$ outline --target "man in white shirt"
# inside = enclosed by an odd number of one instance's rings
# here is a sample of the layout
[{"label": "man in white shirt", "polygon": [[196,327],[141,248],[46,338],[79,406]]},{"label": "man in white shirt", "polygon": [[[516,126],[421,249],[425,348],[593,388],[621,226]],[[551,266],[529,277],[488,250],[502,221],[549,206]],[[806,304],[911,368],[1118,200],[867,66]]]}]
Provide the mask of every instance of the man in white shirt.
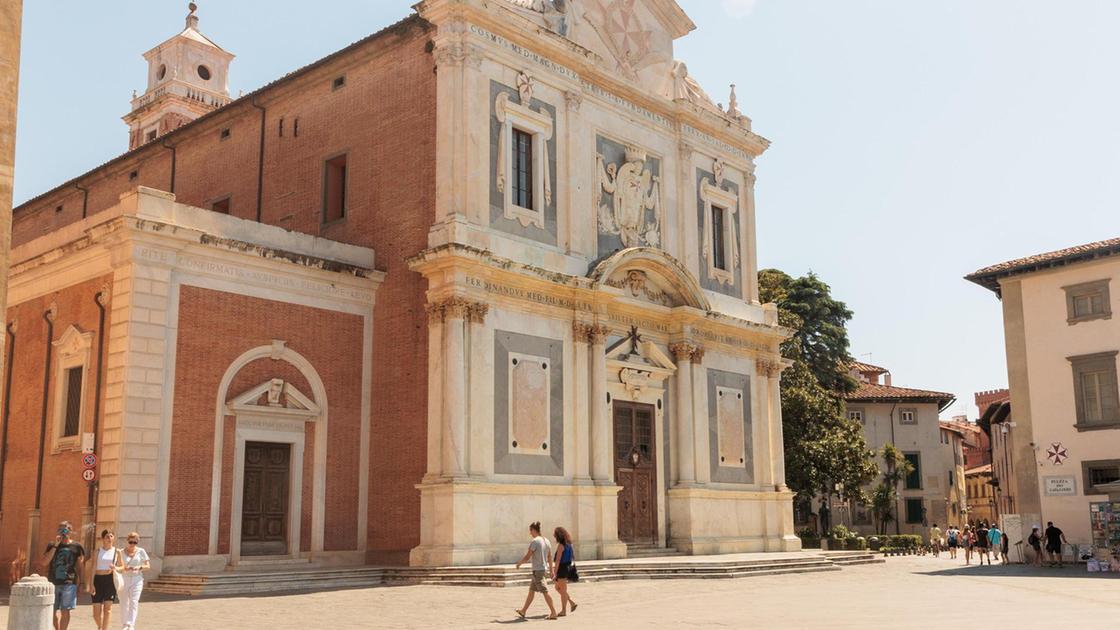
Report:
[{"label": "man in white shirt", "polygon": [[529,532],[532,540],[526,553],[520,561],[515,565],[518,570],[523,563],[531,562],[533,576],[528,595],[523,607],[515,610],[520,617],[525,618],[527,611],[535,596],[538,592],[543,594],[550,610],[549,620],[556,619],[557,615],[552,599],[545,584],[545,578],[552,572],[552,562],[551,545],[548,540],[542,537],[539,522],[535,522],[529,525]]}]

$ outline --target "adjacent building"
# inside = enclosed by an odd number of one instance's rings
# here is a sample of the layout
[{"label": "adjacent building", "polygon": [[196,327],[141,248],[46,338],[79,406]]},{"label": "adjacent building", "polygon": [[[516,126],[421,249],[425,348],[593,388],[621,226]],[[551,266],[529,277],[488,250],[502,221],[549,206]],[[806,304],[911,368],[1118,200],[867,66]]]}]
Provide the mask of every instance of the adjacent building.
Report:
[{"label": "adjacent building", "polygon": [[[193,8],[182,31],[147,54],[147,90],[131,102],[127,153],[34,198],[15,210],[0,480],[0,561],[42,545],[59,519],[141,533],[158,572],[218,571],[231,566],[286,567],[373,563],[443,566],[513,561],[523,552],[526,523],[563,524],[579,539],[582,558],[625,558],[633,547],[672,547],[693,554],[798,550],[782,448],[779,344],[791,334],[757,297],[755,161],[769,145],[740,110],[733,88],[725,106],[717,105],[673,56],[673,42],[696,27],[673,0],[555,2],[424,0],[404,20],[240,98],[230,98],[226,77],[233,56],[201,34]],[[926,429],[931,412],[914,401],[897,414],[902,434]],[[922,469],[916,485],[927,486],[945,473]]]},{"label": "adjacent building", "polygon": [[[955,402],[955,397],[949,393],[893,386],[890,370],[863,362],[853,362],[850,373],[858,380],[858,388],[845,397],[847,416],[862,424],[868,447],[878,452],[887,444],[894,444],[904,455],[914,469],[900,486],[896,522],[887,526],[888,532],[925,534],[928,527],[934,523],[944,526],[959,519],[966,508],[963,465],[963,436],[960,431],[940,422],[938,415]],[[868,525],[872,524],[870,510],[865,506],[858,506],[852,509]]]},{"label": "adjacent building", "polygon": [[[1006,509],[1021,517],[1024,529],[1051,520],[1059,525],[1072,543],[1120,545],[1120,532],[1103,524],[1116,522],[1120,506],[1110,502],[1104,485],[1120,480],[1120,390],[1117,359],[1120,354],[1120,319],[1113,316],[1120,308],[1120,237],[1001,263],[975,272],[966,278],[992,291],[1002,302],[1011,401],[996,408],[991,418],[994,455],[998,471],[1000,445],[996,436],[1007,437],[1008,464],[1013,466],[1014,486]],[[1009,471],[999,471],[1001,489]]]}]

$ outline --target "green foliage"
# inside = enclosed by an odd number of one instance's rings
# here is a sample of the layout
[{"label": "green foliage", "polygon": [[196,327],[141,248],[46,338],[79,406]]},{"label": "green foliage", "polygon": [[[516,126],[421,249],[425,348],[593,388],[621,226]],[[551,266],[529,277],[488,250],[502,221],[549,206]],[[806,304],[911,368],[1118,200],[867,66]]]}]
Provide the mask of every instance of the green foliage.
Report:
[{"label": "green foliage", "polygon": [[860,423],[845,418],[842,394],[855,386],[844,367],[849,358],[845,324],[852,314],[843,303],[831,298],[829,286],[812,274],[796,279],[778,270],[769,269],[759,273],[760,296],[763,301],[778,304],[780,323],[798,332],[782,346],[783,357],[793,361],[793,366],[785,371],[781,382],[787,485],[803,497],[834,493],[836,484],[843,484],[842,497],[866,502],[865,488],[878,474],[873,452],[868,449]]},{"label": "green foliage", "polygon": [[815,530],[811,528],[803,528],[796,533],[801,540],[803,549],[820,549],[820,538]]},{"label": "green foliage", "polygon": [[893,444],[887,443],[880,452],[885,466],[882,480],[873,491],[871,503],[872,511],[877,520],[880,534],[885,533],[887,524],[895,520],[896,516],[894,512],[897,501],[899,483],[913,472],[913,466]]},{"label": "green foliage", "polygon": [[890,551],[894,550],[910,552],[918,550],[923,544],[922,537],[917,535],[890,535],[880,537],[882,544],[881,551]]},{"label": "green foliage", "polygon": [[853,391],[857,383],[848,375],[847,364],[851,360],[846,325],[853,314],[844,303],[833,298],[829,286],[812,273],[799,278],[793,278],[780,270],[769,269],[759,272],[760,298],[764,303],[774,302],[779,308],[779,323],[797,331],[793,337],[783,345],[783,356],[805,363],[821,385],[826,389],[842,393]]}]

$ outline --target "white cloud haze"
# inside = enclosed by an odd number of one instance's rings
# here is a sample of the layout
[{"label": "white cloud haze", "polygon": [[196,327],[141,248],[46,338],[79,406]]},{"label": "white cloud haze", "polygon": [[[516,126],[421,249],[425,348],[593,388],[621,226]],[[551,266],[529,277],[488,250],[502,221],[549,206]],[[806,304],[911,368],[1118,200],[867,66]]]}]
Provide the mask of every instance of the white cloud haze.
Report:
[{"label": "white cloud haze", "polygon": [[722,8],[730,17],[738,19],[746,18],[753,12],[759,0],[722,0]]}]

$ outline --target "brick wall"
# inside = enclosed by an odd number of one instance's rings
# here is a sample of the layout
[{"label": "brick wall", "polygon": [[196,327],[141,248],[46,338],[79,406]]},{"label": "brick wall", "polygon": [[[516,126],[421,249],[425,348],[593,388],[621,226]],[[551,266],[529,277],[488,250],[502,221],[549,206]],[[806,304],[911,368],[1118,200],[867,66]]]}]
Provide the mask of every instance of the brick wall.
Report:
[{"label": "brick wall", "polygon": [[[7,567],[20,548],[26,550],[28,530],[28,513],[34,504],[43,401],[44,367],[46,359],[47,326],[42,316],[52,302],[58,305],[51,340],[57,342],[70,325],[74,325],[82,332],[93,332],[93,341],[87,378],[96,379],[97,332],[100,314],[94,297],[111,280],[107,275],[8,308],[8,322],[16,322],[16,338],[11,377],[12,387],[2,499],[0,503],[3,519],[0,523],[0,563]],[[58,356],[57,348],[52,348],[51,371],[41,499],[40,547],[53,539],[56,523],[65,519],[79,527],[88,500],[87,485],[81,478],[80,452],[73,450],[52,453],[52,438],[56,432],[54,424],[54,392],[59,383],[54,364]],[[94,400],[91,379],[82,411],[81,432],[92,431]],[[41,547],[32,556],[37,564]],[[6,571],[0,579],[7,580]]]},{"label": "brick wall", "polygon": [[[375,249],[379,268],[387,273],[375,309],[368,531],[366,535],[370,562],[405,563],[409,549],[419,543],[419,496],[414,487],[426,470],[427,333],[424,278],[408,270],[403,260],[425,248],[435,204],[435,65],[426,48],[431,36],[429,24],[412,17],[260,92],[256,102],[264,108],[265,150],[260,212],[262,222]],[[261,120],[261,111],[245,99],[169,135],[164,141],[175,146],[175,192],[180,202],[207,208],[216,199],[231,194],[231,214],[243,218],[256,218]],[[80,219],[83,194],[74,184],[88,188],[88,215],[113,207],[121,194],[140,184],[167,191],[171,181],[171,151],[156,141],[15,210],[12,244],[18,245]],[[324,227],[320,219],[324,158],[347,151],[349,180],[347,218]],[[167,553],[198,553],[193,527],[202,522],[194,490],[173,488],[168,518],[184,537],[181,544],[168,532]],[[328,531],[332,531],[332,503],[343,513],[357,504],[354,496],[341,491],[328,497]],[[353,537],[353,519],[343,519],[339,537],[329,545],[345,546]],[[196,445],[185,439],[172,447],[177,458],[195,458]],[[294,338],[299,329],[290,324],[279,328],[279,338]],[[346,75],[344,88],[332,90],[332,79]],[[183,460],[181,465],[192,471],[199,463]],[[221,140],[220,129],[229,127],[231,137]],[[214,400],[203,403],[212,417]],[[209,496],[207,487],[204,507],[208,519]],[[208,459],[212,435],[203,452]],[[182,390],[176,387],[176,408]],[[361,369],[359,360],[349,369]]]},{"label": "brick wall", "polygon": [[[358,316],[186,286],[180,292],[179,340],[177,345],[166,551],[168,555],[207,554],[209,528],[215,404],[221,379],[234,360],[246,351],[280,338],[291,349],[309,359],[323,381],[329,407],[326,513],[327,550],[356,549],[357,500],[361,411],[362,319]],[[285,378],[310,397],[312,390],[296,368],[283,361],[259,360],[244,367],[231,385],[227,399],[271,378]],[[233,436],[229,421],[222,452],[224,457],[221,545],[228,551],[229,503],[231,495]],[[310,486],[305,480],[304,527],[310,529]],[[311,479],[313,446],[305,451],[304,480]]]}]

